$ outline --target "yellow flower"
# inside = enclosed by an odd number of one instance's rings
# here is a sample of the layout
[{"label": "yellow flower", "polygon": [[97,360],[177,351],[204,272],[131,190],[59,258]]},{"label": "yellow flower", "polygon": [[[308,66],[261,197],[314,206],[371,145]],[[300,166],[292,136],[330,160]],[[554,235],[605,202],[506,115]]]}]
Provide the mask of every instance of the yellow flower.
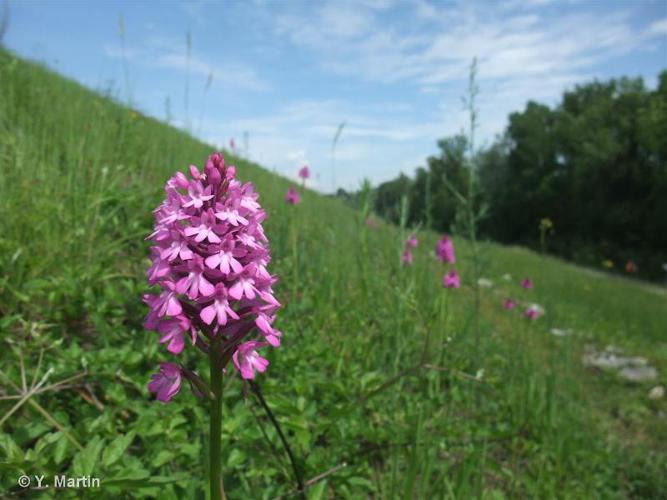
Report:
[{"label": "yellow flower", "polygon": [[612,260],[608,259],[607,259],[602,262],[603,267],[610,269],[614,267],[614,263]]},{"label": "yellow flower", "polygon": [[553,228],[553,223],[549,217],[545,217],[541,219],[540,224],[540,229],[545,230],[547,230]]}]

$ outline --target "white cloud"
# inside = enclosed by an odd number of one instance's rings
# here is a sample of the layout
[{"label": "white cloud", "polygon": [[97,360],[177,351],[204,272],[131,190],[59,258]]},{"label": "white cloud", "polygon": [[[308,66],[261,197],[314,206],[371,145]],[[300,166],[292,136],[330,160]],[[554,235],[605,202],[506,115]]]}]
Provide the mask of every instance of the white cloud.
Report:
[{"label": "white cloud", "polygon": [[[457,133],[466,120],[460,104],[471,59],[478,57],[478,82],[481,92],[478,104],[480,111],[479,142],[488,142],[504,128],[509,112],[522,109],[528,99],[555,103],[565,89],[596,75],[590,68],[642,47],[647,36],[632,24],[632,11],[625,7],[604,13],[578,9],[555,16],[545,14],[545,8],[554,9],[550,0],[521,1],[514,4],[472,4],[468,2],[446,3],[415,0],[409,17],[399,17],[400,25],[391,23],[397,18],[383,17],[383,13],[359,5],[350,11],[348,3],[341,10],[320,9],[315,13],[308,11],[279,18],[279,33],[288,37],[292,44],[313,52],[324,70],[352,80],[364,80],[370,84],[414,86],[423,95],[431,95],[442,102],[443,121],[430,119],[424,124],[387,125],[386,121],[362,123],[351,120],[345,132],[347,137],[385,143],[390,142],[404,143],[426,136],[434,140],[448,133]],[[665,30],[665,22],[659,21],[649,26],[648,33],[657,34]],[[322,128],[322,135],[331,134],[336,120],[331,120],[332,125]]]},{"label": "white cloud", "polygon": [[125,58],[143,66],[172,69],[184,73],[197,74],[207,78],[212,75],[213,80],[224,79],[225,88],[230,88],[255,92],[265,92],[271,89],[269,82],[259,76],[253,68],[246,64],[233,61],[216,61],[207,59],[192,50],[189,57],[186,52],[185,44],[179,44],[171,40],[158,37],[153,37],[138,47],[126,48],[107,44],[104,48],[105,55],[111,58],[120,59]]},{"label": "white cloud", "polygon": [[137,49],[124,49],[120,47],[109,45],[104,45],[104,51],[105,55],[111,58],[120,59],[124,58],[128,60],[134,59],[141,55],[141,51]]},{"label": "white cloud", "polygon": [[650,24],[649,28],[647,30],[647,35],[652,36],[667,36],[667,18],[663,18],[665,19],[658,20]]},{"label": "white cloud", "polygon": [[[546,78],[556,77],[635,49],[642,41],[640,36],[632,27],[627,13],[623,11],[602,15],[580,13],[547,19],[535,13],[512,12],[504,14],[501,20],[491,4],[485,4],[485,11],[470,7],[457,9],[449,5],[418,0],[413,10],[417,18],[428,19],[436,28],[417,30],[404,29],[409,23],[394,26],[375,11],[358,6],[352,8],[347,4],[333,10],[328,3],[314,14],[309,12],[279,17],[279,33],[287,35],[293,44],[316,51],[324,68],[341,75],[360,77],[372,82],[387,83],[402,81],[419,85],[426,89],[434,85],[460,80],[466,77],[468,65],[473,57],[479,57],[483,67],[481,78],[519,78],[540,75]],[[663,29],[662,23],[655,23],[649,30],[655,33]]]},{"label": "white cloud", "polygon": [[259,78],[253,69],[245,65],[224,63],[220,64],[208,61],[197,55],[192,55],[188,58],[186,54],[174,52],[169,52],[158,56],[154,62],[155,66],[173,69],[183,72],[189,72],[206,76],[213,75],[214,80],[220,78],[224,79],[225,87],[241,88],[248,91],[263,92],[271,88],[267,82]]}]

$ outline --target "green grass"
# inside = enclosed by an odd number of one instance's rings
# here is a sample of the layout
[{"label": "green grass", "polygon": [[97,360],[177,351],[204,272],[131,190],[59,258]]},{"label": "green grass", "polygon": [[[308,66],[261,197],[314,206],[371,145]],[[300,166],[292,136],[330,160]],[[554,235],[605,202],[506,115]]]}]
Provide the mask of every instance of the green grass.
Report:
[{"label": "green grass", "polygon": [[[296,208],[282,201],[289,182],[237,157],[238,178],[254,182],[269,215],[266,225],[274,259],[270,270],[281,277],[276,293],[284,305],[276,324],[285,333],[282,347],[267,354],[272,365],[260,380],[266,399],[288,436],[305,477],[310,479],[346,463],[310,488],[309,498],[658,498],[667,491],[665,400],[651,401],[646,396],[652,385],[667,383],[667,299],[666,290],[593,272],[521,249],[482,243],[483,276],[494,281],[494,288],[481,290],[481,373],[475,373],[471,266],[466,241],[456,238],[462,289],[446,291],[439,286],[444,269],[432,256],[438,235],[422,232],[412,268],[399,266],[402,237],[394,226],[366,227],[360,214],[336,201],[307,191]],[[145,276],[153,208],[160,202],[166,177],[192,163],[201,165],[213,147],[4,52],[0,52],[0,330],[2,340],[0,396],[16,394],[24,364],[28,384],[52,369],[45,386],[82,373],[71,387],[57,388],[35,395],[4,421],[0,430],[0,494],[20,491],[15,482],[20,474],[90,475],[101,478],[102,490],[67,490],[58,497],[203,498],[206,485],[207,408],[184,388],[170,406],[151,401],[145,384],[159,361],[171,358],[153,333],[143,331]],[[229,498],[270,498],[293,491],[295,483],[287,457],[263,410],[237,376],[226,379],[223,429],[224,479]],[[634,385],[581,367],[581,355],[586,344],[611,344],[645,357],[659,370],[659,382]],[[506,295],[545,306],[546,315],[531,324],[500,305]],[[181,356],[188,366],[205,374],[205,363],[192,348]],[[571,336],[557,339],[547,332],[553,327],[574,329]],[[517,282],[526,275],[535,280],[535,290],[523,291]],[[17,403],[0,399],[0,419]]]}]

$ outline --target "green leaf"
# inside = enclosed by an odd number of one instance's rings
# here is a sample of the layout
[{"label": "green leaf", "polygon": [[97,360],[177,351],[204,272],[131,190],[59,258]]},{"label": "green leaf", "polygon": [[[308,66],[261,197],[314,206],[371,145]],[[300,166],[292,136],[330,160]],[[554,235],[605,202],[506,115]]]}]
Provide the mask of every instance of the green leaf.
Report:
[{"label": "green leaf", "polygon": [[158,485],[174,483],[176,482],[189,480],[189,476],[186,474],[176,474],[168,476],[153,476],[149,477],[147,473],[145,477],[139,478],[129,476],[121,477],[116,477],[102,481],[103,486],[113,487],[111,486],[126,488],[147,488],[154,487]]},{"label": "green leaf", "polygon": [[321,500],[324,496],[326,489],[327,482],[328,481],[324,480],[317,483],[312,487],[308,491],[308,500]]},{"label": "green leaf", "polygon": [[166,450],[161,450],[152,461],[152,465],[155,467],[159,467],[163,465],[172,460],[176,456],[173,452]]},{"label": "green leaf", "polygon": [[61,436],[57,443],[55,447],[54,454],[54,460],[56,464],[60,464],[63,460],[69,446],[69,441],[65,436],[61,434]]},{"label": "green leaf", "polygon": [[8,462],[20,462],[23,460],[24,454],[20,447],[9,437],[10,436],[5,434],[0,436],[0,449],[4,450],[6,458]]},{"label": "green leaf", "polygon": [[105,449],[102,462],[107,467],[115,463],[123,454],[134,439],[135,435],[135,431],[133,431],[125,435],[117,438]]},{"label": "green leaf", "polygon": [[91,440],[83,450],[78,452],[73,461],[72,468],[73,475],[80,476],[91,476],[95,472],[95,468],[98,462],[100,454],[104,446],[104,440],[98,436],[96,436]]},{"label": "green leaf", "polygon": [[227,467],[232,468],[242,464],[246,459],[245,454],[241,451],[235,447],[230,453],[227,460]]}]

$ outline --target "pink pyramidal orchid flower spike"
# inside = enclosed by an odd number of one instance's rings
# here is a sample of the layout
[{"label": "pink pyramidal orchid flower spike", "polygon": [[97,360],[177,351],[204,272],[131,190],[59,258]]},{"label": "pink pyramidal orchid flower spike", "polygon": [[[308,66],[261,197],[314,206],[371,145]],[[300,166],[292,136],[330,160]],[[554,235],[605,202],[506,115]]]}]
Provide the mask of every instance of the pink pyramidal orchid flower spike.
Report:
[{"label": "pink pyramidal orchid flower spike", "polygon": [[504,309],[509,310],[513,310],[516,306],[517,305],[515,301],[511,298],[506,298],[503,304]]},{"label": "pink pyramidal orchid flower spike", "polygon": [[443,280],[443,287],[448,288],[460,288],[460,280],[459,276],[456,271],[452,269],[444,275]]},{"label": "pink pyramidal orchid flower spike", "polygon": [[530,278],[526,278],[522,280],[521,285],[524,289],[532,289],[534,285],[533,284],[532,280]]},{"label": "pink pyramidal orchid flower spike", "polygon": [[303,165],[303,167],[299,170],[298,175],[301,179],[306,180],[310,178],[310,173],[308,165]]},{"label": "pink pyramidal orchid flower spike", "polygon": [[448,235],[444,235],[437,243],[435,252],[437,258],[443,262],[453,264],[456,262],[454,246],[452,240]]},{"label": "pink pyramidal orchid flower spike", "polygon": [[292,186],[291,186],[285,196],[285,199],[286,203],[293,205],[300,203],[300,196],[297,190]]},{"label": "pink pyramidal orchid flower spike", "polygon": [[406,248],[401,256],[401,263],[405,265],[411,265],[413,262],[413,256],[411,251],[410,248]]},{"label": "pink pyramidal orchid flower spike", "polygon": [[[210,375],[210,386],[194,372],[175,362],[162,362],[158,372],[152,376],[147,388],[159,401],[167,403],[177,395],[185,378],[197,396],[207,398],[210,403],[210,436],[221,436],[222,408],[222,377],[226,367],[231,361],[242,379],[251,379],[267,370],[269,362],[257,352],[266,346],[279,347],[282,334],[272,324],[280,307],[272,288],[277,279],[266,270],[271,258],[268,241],[262,225],[267,216],[258,202],[258,195],[250,183],[243,183],[236,179],[236,167],[226,165],[222,155],[216,152],[208,158],[202,171],[192,164],[189,169],[190,177],[180,171],[167,181],[165,201],[154,211],[155,228],[148,238],[153,244],[150,250],[151,265],[147,273],[148,284],[156,290],[143,296],[149,310],[144,322],[145,328],[159,333],[159,341],[171,355],[180,355],[190,345],[207,355]],[[211,498],[217,500],[225,496],[222,488],[220,439],[211,439],[209,455]]]},{"label": "pink pyramidal orchid flower spike", "polygon": [[407,238],[404,244],[403,251],[401,258],[401,263],[404,265],[411,265],[413,262],[413,258],[412,249],[418,246],[418,241],[416,236],[412,235]]}]

